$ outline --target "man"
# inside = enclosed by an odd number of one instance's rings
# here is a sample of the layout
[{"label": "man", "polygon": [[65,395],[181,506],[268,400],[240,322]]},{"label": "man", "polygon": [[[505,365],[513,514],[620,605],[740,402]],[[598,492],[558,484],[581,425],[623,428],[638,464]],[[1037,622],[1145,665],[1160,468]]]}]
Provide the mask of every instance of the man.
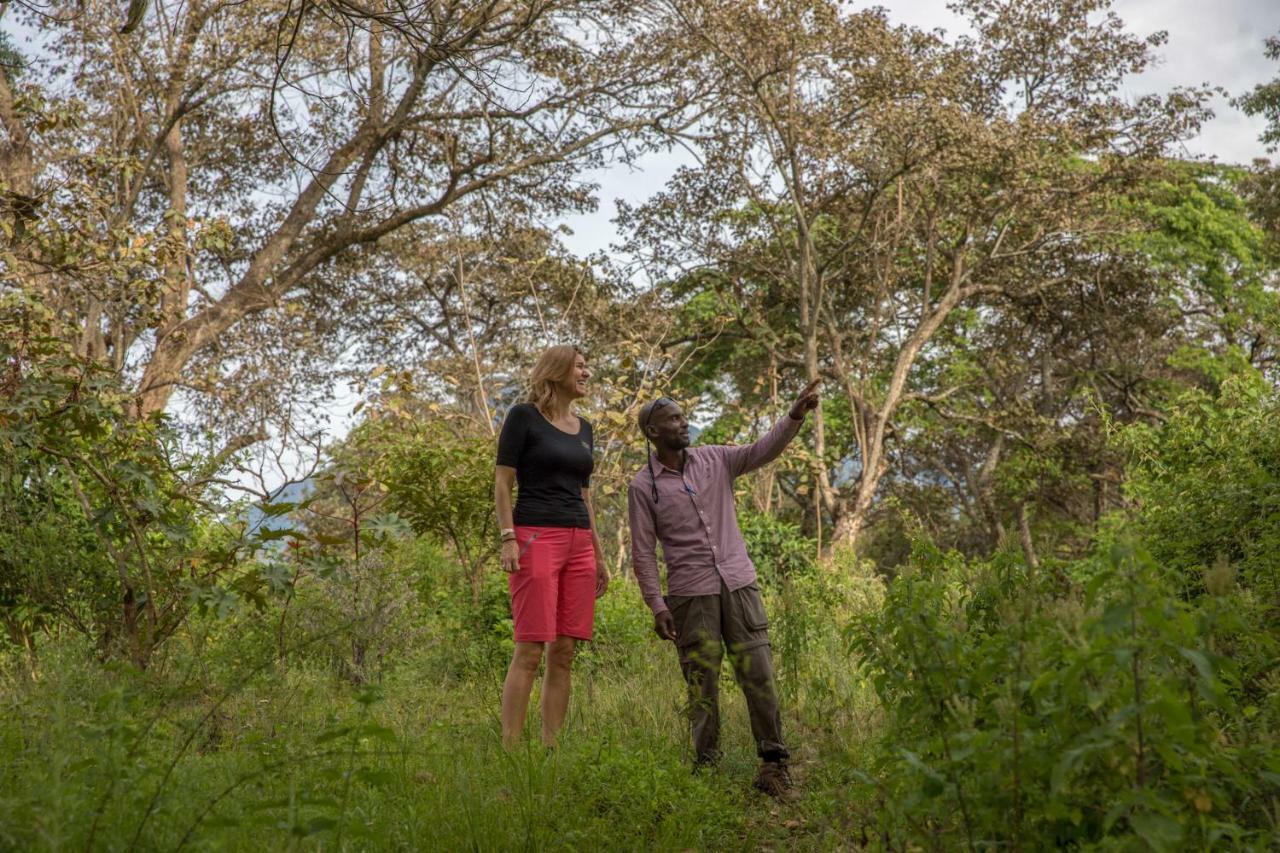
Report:
[{"label": "man", "polygon": [[[789,411],[765,436],[751,445],[689,447],[689,423],[677,402],[664,396],[642,407],[638,420],[642,432],[655,449],[646,466],[629,483],[628,504],[634,571],[645,600],[654,614],[654,630],[660,638],[675,642],[688,693],[696,767],[715,765],[719,757],[718,683],[723,655],[727,650],[747,702],[753,736],[762,762],[754,787],[779,798],[792,785],[786,765],[790,755],[784,743],[764,606],[736,518],[732,480],[775,459],[799,431],[807,413],[819,405],[815,379],[801,393]],[[654,543],[661,542],[667,573],[668,596],[662,596]]]}]

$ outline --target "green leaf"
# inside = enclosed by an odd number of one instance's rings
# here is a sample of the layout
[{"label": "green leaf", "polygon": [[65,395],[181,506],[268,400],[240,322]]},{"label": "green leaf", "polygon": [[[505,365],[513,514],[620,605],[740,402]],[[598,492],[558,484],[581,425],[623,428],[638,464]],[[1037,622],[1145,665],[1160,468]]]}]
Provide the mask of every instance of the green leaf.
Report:
[{"label": "green leaf", "polygon": [[336,728],[330,729],[323,732],[316,736],[314,743],[318,745],[334,741],[348,735],[352,730],[352,726],[344,726]]},{"label": "green leaf", "polygon": [[1204,653],[1198,650],[1187,648],[1179,648],[1179,654],[1194,665],[1202,680],[1208,685],[1212,685],[1216,679],[1214,668],[1209,659]]},{"label": "green leaf", "polygon": [[1145,811],[1129,816],[1129,822],[1136,835],[1157,851],[1177,850],[1183,838],[1184,831],[1180,822],[1160,813]]},{"label": "green leaf", "polygon": [[277,517],[286,515],[299,508],[303,504],[296,502],[278,501],[259,505],[258,509],[265,517]]}]

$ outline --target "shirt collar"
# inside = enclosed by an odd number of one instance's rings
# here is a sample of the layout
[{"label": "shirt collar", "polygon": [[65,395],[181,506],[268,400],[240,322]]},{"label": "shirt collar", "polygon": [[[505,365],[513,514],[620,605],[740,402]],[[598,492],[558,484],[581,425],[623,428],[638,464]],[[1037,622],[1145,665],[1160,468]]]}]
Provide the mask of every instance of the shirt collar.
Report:
[{"label": "shirt collar", "polygon": [[[652,451],[650,456],[650,460],[656,470],[660,472],[665,471],[673,474],[677,476],[682,476],[681,472],[675,469],[669,467],[662,463],[656,451]],[[688,461],[690,457],[689,448],[685,448],[685,460],[686,469],[687,471]]]}]

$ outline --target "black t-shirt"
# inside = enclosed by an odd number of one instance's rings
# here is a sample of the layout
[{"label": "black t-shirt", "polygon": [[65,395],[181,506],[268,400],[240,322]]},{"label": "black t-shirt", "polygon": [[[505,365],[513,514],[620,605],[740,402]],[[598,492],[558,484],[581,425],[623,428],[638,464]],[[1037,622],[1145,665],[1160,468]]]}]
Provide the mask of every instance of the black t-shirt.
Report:
[{"label": "black t-shirt", "polygon": [[572,436],[551,424],[531,403],[521,403],[511,408],[504,422],[498,442],[497,464],[516,468],[518,490],[512,519],[516,525],[590,528],[589,517],[580,489],[588,486],[593,467],[593,433],[590,423],[581,417],[578,434]]}]

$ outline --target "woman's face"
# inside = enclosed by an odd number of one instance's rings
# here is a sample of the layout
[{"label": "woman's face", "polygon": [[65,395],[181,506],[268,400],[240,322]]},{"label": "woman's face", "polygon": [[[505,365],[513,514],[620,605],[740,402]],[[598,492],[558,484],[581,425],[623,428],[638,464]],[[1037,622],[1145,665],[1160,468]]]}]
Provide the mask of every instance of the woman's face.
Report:
[{"label": "woman's face", "polygon": [[584,356],[580,353],[575,355],[574,363],[565,382],[566,388],[572,398],[576,399],[585,396],[587,391],[587,381],[591,375]]}]

